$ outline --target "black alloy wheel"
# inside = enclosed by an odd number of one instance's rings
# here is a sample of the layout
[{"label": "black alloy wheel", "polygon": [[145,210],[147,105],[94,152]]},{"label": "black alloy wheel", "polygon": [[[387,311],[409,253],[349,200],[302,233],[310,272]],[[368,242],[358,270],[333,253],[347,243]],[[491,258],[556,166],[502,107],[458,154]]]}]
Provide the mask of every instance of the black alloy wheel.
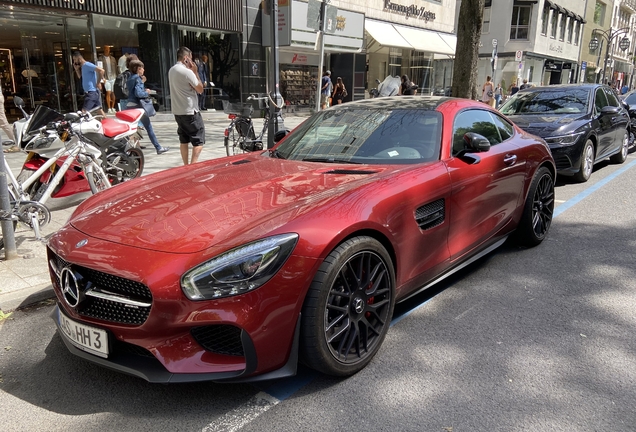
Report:
[{"label": "black alloy wheel", "polygon": [[303,310],[303,325],[301,329],[301,352],[304,362],[309,366],[324,373],[337,376],[345,376],[352,375],[366,366],[377,352],[388,330],[394,307],[394,297],[395,275],[390,257],[382,245],[371,237],[357,237],[344,242],[327,257],[314,279],[307,296]]},{"label": "black alloy wheel", "polygon": [[553,218],[554,206],[554,177],[547,167],[541,167],[534,176],[525,204],[522,218],[518,228],[519,243],[526,246],[535,246],[541,243],[547,235]]}]

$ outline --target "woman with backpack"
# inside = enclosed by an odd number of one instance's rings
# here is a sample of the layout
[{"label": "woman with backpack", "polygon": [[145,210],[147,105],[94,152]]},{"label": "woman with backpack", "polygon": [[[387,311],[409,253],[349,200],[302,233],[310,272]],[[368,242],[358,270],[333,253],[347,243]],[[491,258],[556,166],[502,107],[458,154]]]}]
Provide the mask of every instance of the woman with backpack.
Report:
[{"label": "woman with backpack", "polygon": [[[139,60],[132,60],[129,64],[129,68],[131,75],[127,82],[128,94],[128,101],[126,107],[127,109],[134,108],[145,108],[140,100],[149,98],[149,90],[145,89],[142,77],[144,73],[144,64]],[[147,132],[150,140],[156,150],[157,154],[162,154],[168,151],[169,147],[163,147],[159,144],[151,123],[150,118],[147,113],[142,116],[141,121]]]},{"label": "woman with backpack", "polygon": [[336,104],[340,104],[342,103],[344,99],[348,94],[344,85],[343,81],[341,77],[338,77],[337,80],[336,85],[333,92],[332,99]]}]

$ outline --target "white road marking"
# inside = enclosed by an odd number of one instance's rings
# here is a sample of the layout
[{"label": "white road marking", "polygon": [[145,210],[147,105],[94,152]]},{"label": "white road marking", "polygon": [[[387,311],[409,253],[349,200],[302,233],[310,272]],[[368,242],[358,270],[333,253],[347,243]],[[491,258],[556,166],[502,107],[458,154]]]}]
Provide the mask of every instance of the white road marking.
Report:
[{"label": "white road marking", "polygon": [[278,404],[280,400],[264,392],[259,392],[246,403],[227,413],[217,419],[201,430],[204,432],[234,432],[239,430],[244,426],[249,423],[268,410]]}]

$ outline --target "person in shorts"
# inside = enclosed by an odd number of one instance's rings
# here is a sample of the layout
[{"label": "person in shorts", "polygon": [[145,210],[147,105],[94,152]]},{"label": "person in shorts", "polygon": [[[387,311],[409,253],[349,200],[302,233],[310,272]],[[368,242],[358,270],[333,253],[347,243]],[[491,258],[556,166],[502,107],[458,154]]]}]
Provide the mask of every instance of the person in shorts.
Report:
[{"label": "person in shorts", "polygon": [[[197,65],[193,62],[191,49],[185,47],[180,47],[177,52],[177,63],[170,69],[168,74],[171,99],[172,111],[178,126],[177,132],[179,137],[181,155],[184,165],[192,164],[197,162],[205,140],[205,127],[199,109],[198,95],[202,93],[204,87],[199,77]],[[193,145],[192,155],[188,163],[189,143]]]},{"label": "person in shorts", "polygon": [[321,109],[325,109],[329,106],[328,99],[331,94],[331,89],[332,83],[330,77],[331,73],[328,69],[324,74],[321,80],[321,92],[320,101]]},{"label": "person in shorts", "polygon": [[89,112],[99,107],[98,114],[105,116],[102,106],[101,93],[101,83],[104,73],[104,69],[98,67],[94,64],[85,60],[79,51],[75,51],[72,56],[74,70],[76,74],[81,80],[85,95],[82,110],[84,112]]}]

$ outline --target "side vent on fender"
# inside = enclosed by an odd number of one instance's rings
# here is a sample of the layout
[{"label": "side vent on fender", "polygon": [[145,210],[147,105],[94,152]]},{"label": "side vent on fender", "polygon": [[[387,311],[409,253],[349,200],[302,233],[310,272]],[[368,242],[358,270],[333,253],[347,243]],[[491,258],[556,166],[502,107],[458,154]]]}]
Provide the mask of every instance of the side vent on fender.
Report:
[{"label": "side vent on fender", "polygon": [[252,161],[246,159],[242,159],[231,163],[233,165],[239,165],[249,163]]},{"label": "side vent on fender", "polygon": [[435,227],[443,223],[445,216],[445,204],[444,199],[440,199],[427,204],[417,209],[415,213],[415,219],[420,229],[425,230]]}]

